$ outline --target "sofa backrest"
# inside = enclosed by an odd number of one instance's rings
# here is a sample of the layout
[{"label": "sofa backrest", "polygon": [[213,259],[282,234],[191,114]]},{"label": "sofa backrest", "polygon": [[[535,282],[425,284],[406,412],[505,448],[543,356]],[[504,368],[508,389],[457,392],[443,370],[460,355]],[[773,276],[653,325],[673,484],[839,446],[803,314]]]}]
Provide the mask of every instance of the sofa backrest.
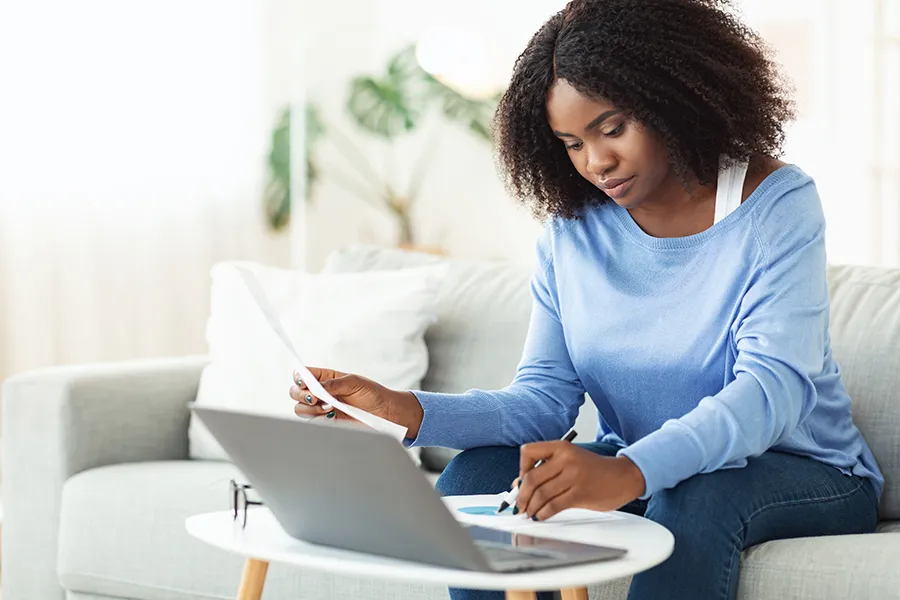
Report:
[{"label": "sofa backrest", "polygon": [[438,293],[436,322],[426,331],[425,339],[429,352],[429,366],[421,387],[427,391],[458,393],[472,388],[497,389],[505,387],[513,379],[523,349],[531,310],[531,299],[529,289],[531,266],[505,262],[469,261],[443,258],[435,255],[366,246],[353,246],[330,253],[324,268],[324,272],[354,272],[366,270],[386,270],[421,266],[447,261],[450,265],[446,279]]},{"label": "sofa backrest", "polygon": [[879,513],[883,519],[900,519],[900,269],[892,269],[856,266],[831,266],[829,270],[829,285],[831,297],[831,335],[833,354],[841,370],[852,401],[853,418],[872,450],[886,480]]},{"label": "sofa backrest", "polygon": [[[499,262],[462,261],[430,255],[355,245],[338,251],[329,256],[324,270],[335,272],[395,269],[447,261],[451,266],[445,283],[439,293],[437,321],[426,333],[430,364],[422,386],[425,390],[455,393],[471,388],[492,389],[505,387],[515,374],[527,330],[531,307],[529,288],[531,266]],[[900,270],[853,266],[831,266],[828,273],[831,298],[831,335],[833,351],[852,399],[853,417],[873,451],[886,479],[880,510],[883,519],[900,519]]]}]

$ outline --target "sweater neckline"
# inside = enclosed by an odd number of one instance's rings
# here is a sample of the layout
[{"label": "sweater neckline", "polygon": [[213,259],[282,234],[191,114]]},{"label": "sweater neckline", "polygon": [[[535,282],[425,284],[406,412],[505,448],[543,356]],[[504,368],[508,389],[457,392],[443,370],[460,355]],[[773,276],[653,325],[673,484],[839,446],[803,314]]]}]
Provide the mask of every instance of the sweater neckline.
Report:
[{"label": "sweater neckline", "polygon": [[615,215],[623,230],[638,244],[653,249],[680,249],[693,247],[699,245],[729,229],[750,214],[754,206],[765,194],[769,189],[799,172],[797,167],[790,163],[777,169],[768,175],[747,198],[744,202],[724,218],[707,229],[696,234],[680,237],[662,238],[649,235],[634,221],[628,210],[610,201]]}]

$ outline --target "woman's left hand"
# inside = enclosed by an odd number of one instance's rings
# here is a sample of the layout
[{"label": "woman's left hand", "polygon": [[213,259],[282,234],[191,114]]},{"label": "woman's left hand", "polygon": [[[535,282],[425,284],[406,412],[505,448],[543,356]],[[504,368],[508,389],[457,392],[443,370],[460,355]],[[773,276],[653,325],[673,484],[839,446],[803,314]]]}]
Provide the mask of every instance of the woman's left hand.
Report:
[{"label": "woman's left hand", "polygon": [[[624,456],[612,458],[598,455],[568,442],[554,441],[528,444],[521,447],[519,482],[520,488],[516,504],[519,511],[530,517],[543,521],[568,508],[583,508],[600,511],[614,510],[644,495],[645,483],[642,473],[632,461]],[[533,467],[538,460],[544,461],[539,467]]]}]

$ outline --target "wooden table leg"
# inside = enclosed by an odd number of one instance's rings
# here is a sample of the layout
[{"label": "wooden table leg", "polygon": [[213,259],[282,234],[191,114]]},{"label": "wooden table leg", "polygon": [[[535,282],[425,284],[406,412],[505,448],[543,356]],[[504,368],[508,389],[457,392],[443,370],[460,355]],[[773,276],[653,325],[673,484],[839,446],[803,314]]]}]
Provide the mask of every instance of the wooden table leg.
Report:
[{"label": "wooden table leg", "polygon": [[248,558],[245,563],[242,578],[239,589],[237,600],[261,600],[264,585],[268,567],[268,562],[262,561],[256,559]]},{"label": "wooden table leg", "polygon": [[511,590],[507,590],[505,594],[505,600],[536,600],[536,593],[533,591]]},{"label": "wooden table leg", "polygon": [[570,588],[561,590],[562,600],[588,600],[588,593],[586,587],[582,587],[580,588]]}]

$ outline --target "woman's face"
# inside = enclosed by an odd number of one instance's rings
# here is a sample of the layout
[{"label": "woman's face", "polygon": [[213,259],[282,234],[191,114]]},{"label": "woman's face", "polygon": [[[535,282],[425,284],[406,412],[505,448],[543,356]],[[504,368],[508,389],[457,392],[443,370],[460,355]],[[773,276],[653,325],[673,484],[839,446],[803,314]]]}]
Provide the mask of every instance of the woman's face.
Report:
[{"label": "woman's face", "polygon": [[661,189],[670,186],[674,176],[664,146],[658,138],[608,102],[591,99],[581,94],[565,80],[559,78],[549,91],[547,99],[547,113],[550,127],[565,146],[570,159],[580,175],[599,188],[621,207],[631,209],[661,197]]}]

